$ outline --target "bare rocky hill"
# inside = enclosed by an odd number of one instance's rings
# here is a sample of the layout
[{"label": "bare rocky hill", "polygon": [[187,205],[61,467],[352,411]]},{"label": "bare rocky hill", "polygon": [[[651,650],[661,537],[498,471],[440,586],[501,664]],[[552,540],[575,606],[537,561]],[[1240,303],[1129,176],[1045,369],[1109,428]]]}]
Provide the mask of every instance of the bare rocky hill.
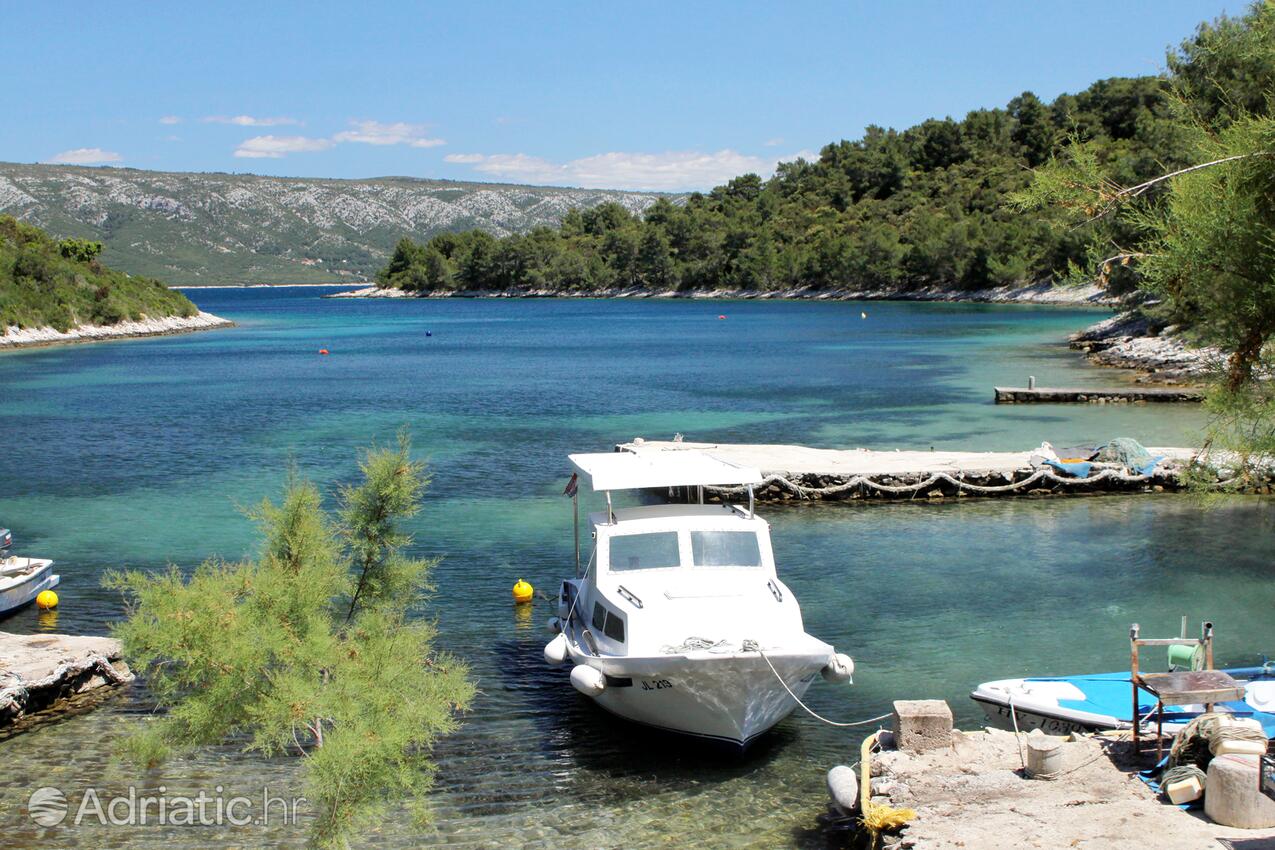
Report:
[{"label": "bare rocky hill", "polygon": [[407,235],[421,241],[441,231],[480,227],[498,236],[556,223],[568,209],[614,201],[637,213],[648,208],[659,196],[645,193],[459,182],[398,177],[351,180],[267,177],[247,174],[158,172],[130,169],[0,163],[0,211],[37,224],[55,235],[86,237],[105,242],[104,262],[115,268],[180,284],[355,282],[367,279],[384,263],[397,239]]}]

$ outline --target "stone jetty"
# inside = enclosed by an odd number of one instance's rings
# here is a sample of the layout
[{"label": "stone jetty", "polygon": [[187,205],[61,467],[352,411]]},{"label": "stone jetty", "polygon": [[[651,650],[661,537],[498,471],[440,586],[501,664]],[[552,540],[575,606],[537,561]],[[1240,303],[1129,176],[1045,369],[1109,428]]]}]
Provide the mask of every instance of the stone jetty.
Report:
[{"label": "stone jetty", "polygon": [[[616,450],[641,454],[699,449],[727,461],[760,469],[765,480],[754,489],[760,502],[880,500],[898,499],[915,500],[978,497],[1067,495],[1111,492],[1146,493],[1181,489],[1180,472],[1196,452],[1189,448],[1149,447],[1150,455],[1164,458],[1150,475],[1136,475],[1116,464],[1095,464],[1087,478],[1076,478],[1041,463],[1036,450],[1008,452],[920,451],[878,451],[863,449],[822,449],[791,445],[704,443],[673,441],[650,441],[639,438],[616,446]],[[705,487],[705,499],[738,499],[742,490]],[[676,491],[669,497],[687,501],[697,494]]]},{"label": "stone jetty", "polygon": [[38,715],[54,714],[71,703],[82,703],[85,696],[132,681],[133,675],[121,658],[121,644],[112,638],[53,634],[16,634],[0,632],[0,736],[24,726]]},{"label": "stone jetty", "polygon": [[1027,387],[994,387],[994,400],[998,404],[1045,403],[1088,403],[1092,404],[1113,403],[1201,403],[1206,395],[1203,389],[1184,387],[1165,388],[1131,387],[1110,389],[1080,388]]},{"label": "stone jetty", "polygon": [[[869,762],[869,805],[904,812],[910,816],[905,826],[882,832],[880,847],[946,850],[977,848],[1086,848],[1145,847],[1160,850],[1198,850],[1209,847],[1275,847],[1275,828],[1244,829],[1217,823],[1169,804],[1139,778],[1137,771],[1148,763],[1134,756],[1127,731],[1050,738],[1037,730],[1022,734],[994,729],[964,732],[953,729],[943,701],[897,702],[893,730],[880,732]],[[851,832],[864,831],[857,776],[862,770],[841,765],[829,771],[829,821]],[[1250,805],[1275,807],[1258,793],[1255,766],[1249,766],[1243,785]],[[1032,749],[1051,753],[1050,772],[1032,771]],[[847,763],[858,761],[862,752],[858,746],[847,748]],[[935,738],[945,718],[947,722],[942,743]],[[944,717],[929,709],[935,702],[945,708]],[[907,727],[925,723],[924,736]]]}]

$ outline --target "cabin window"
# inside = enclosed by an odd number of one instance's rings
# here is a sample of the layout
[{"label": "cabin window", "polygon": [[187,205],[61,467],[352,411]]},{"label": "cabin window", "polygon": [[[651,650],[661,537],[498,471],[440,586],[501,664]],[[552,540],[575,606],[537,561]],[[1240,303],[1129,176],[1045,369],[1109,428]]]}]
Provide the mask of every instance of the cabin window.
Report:
[{"label": "cabin window", "polygon": [[614,571],[677,567],[681,566],[677,531],[663,532],[634,534],[611,537],[609,543],[609,553],[610,569]]},{"label": "cabin window", "polygon": [[625,639],[624,621],[620,616],[599,602],[595,602],[591,622],[593,627],[603,633],[606,637],[622,644]]},{"label": "cabin window", "polygon": [[620,616],[608,610],[603,633],[609,638],[619,643],[623,643],[625,639],[625,634],[624,623]]},{"label": "cabin window", "polygon": [[693,562],[696,567],[761,567],[761,554],[757,533],[750,531],[691,531]]}]

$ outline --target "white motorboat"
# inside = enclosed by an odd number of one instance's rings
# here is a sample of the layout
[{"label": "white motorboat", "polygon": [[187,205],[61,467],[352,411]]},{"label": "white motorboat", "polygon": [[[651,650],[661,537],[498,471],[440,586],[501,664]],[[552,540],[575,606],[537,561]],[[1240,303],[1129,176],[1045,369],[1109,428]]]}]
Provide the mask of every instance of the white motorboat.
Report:
[{"label": "white motorboat", "polygon": [[61,578],[52,572],[53,561],[48,559],[30,558],[9,555],[8,548],[13,538],[7,529],[0,529],[0,615],[33,602],[40,592],[57,587]]},{"label": "white motorboat", "polygon": [[[752,486],[763,480],[758,470],[740,467],[700,452],[678,451],[647,455],[616,453],[571,455],[575,473],[569,486],[576,512],[576,577],[562,582],[558,614],[549,625],[560,633],[545,647],[545,659],[553,664],[572,663],[571,684],[610,712],[641,724],[719,741],[742,748],[787,716],[820,673],[830,681],[850,682],[854,662],[805,632],[798,602],[776,574],[768,523],[754,514]],[[611,491],[673,487],[698,488],[700,503],[613,508]],[[594,546],[585,566],[581,566],[578,484],[605,495],[606,510],[588,516]],[[748,487],[749,507],[702,504],[702,487]]]}]

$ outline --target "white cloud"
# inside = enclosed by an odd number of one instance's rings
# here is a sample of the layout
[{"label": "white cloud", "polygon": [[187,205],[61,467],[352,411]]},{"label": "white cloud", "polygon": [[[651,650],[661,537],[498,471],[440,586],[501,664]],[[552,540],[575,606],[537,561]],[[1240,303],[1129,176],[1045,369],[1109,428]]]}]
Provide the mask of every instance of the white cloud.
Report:
[{"label": "white cloud", "polygon": [[332,141],[328,139],[299,136],[283,136],[265,135],[250,138],[241,143],[234,152],[234,156],[242,158],[280,158],[290,153],[322,151],[332,147]]},{"label": "white cloud", "polygon": [[370,120],[350,121],[352,129],[340,132],[333,136],[333,141],[340,143],[346,142],[379,145],[391,145],[404,144],[418,148],[429,148],[446,144],[443,139],[428,137],[427,126],[402,122],[386,123]]},{"label": "white cloud", "polygon": [[119,153],[108,151],[96,148],[81,148],[64,151],[44,161],[51,164],[72,164],[81,165],[96,164],[121,161],[122,157]]},{"label": "white cloud", "polygon": [[621,188],[666,191],[678,191],[710,188],[745,173],[771,174],[777,162],[795,158],[808,152],[780,158],[763,158],[725,149],[716,152],[678,151],[658,153],[609,152],[559,163],[524,154],[457,154],[444,157],[447,162],[472,165],[475,171],[495,177],[522,182],[570,185],[588,188]]},{"label": "white cloud", "polygon": [[181,117],[173,115],[167,115],[159,118],[159,123],[165,125],[175,125],[181,123]]},{"label": "white cloud", "polygon": [[774,137],[764,142],[764,146],[769,147],[774,147],[778,146],[784,142],[784,139],[781,137]]},{"label": "white cloud", "polygon": [[238,115],[236,116],[207,116],[201,120],[206,123],[228,124],[238,126],[259,127],[298,125],[302,123],[296,119],[288,117],[255,117],[247,115]]}]

